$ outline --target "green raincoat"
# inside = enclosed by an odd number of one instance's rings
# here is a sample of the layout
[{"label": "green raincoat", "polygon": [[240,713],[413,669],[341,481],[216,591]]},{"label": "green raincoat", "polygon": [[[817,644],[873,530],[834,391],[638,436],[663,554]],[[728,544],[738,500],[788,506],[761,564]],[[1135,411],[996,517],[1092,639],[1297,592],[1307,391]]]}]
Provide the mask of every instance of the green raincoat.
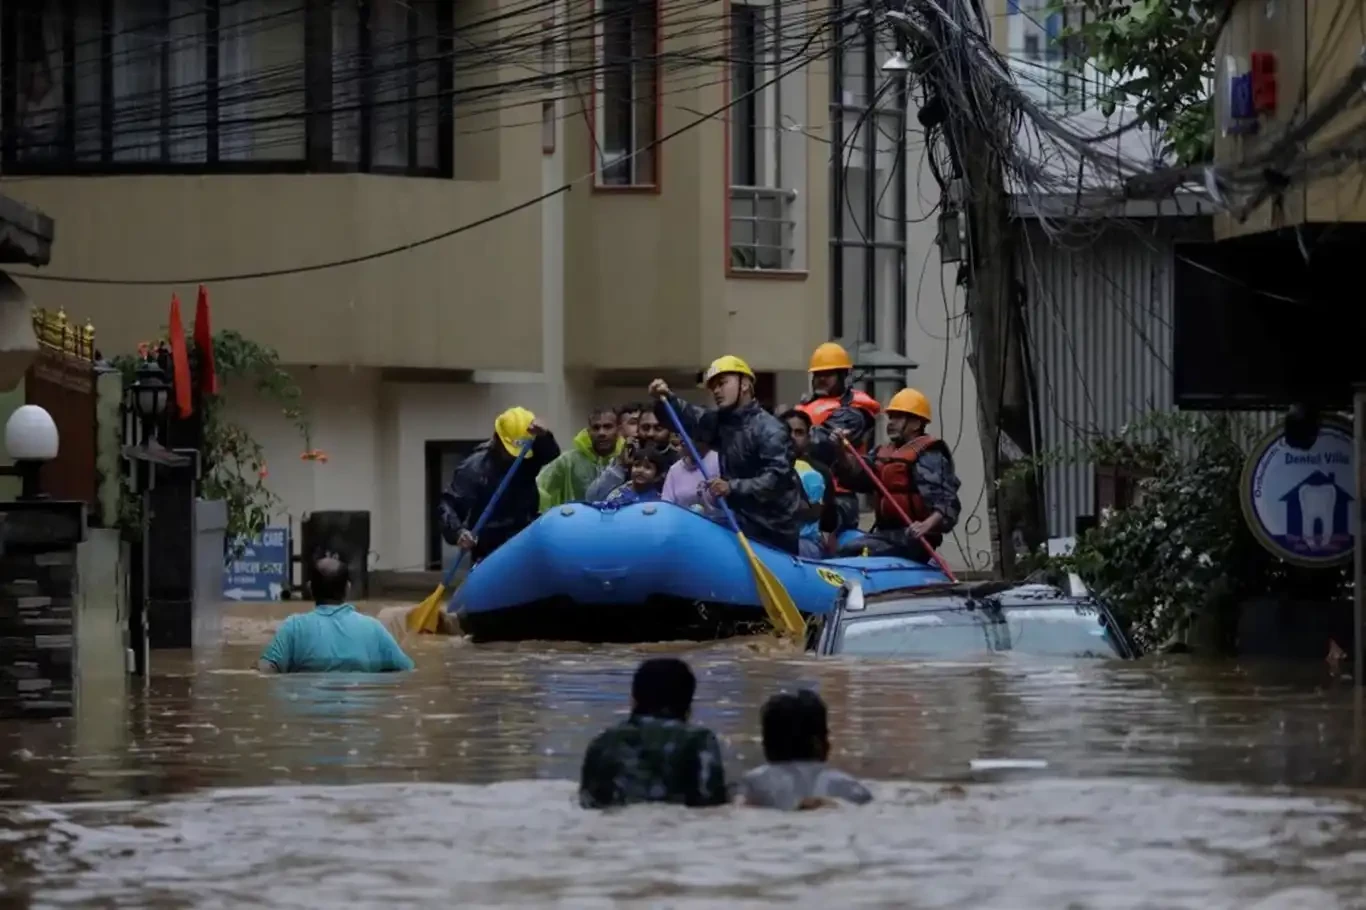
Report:
[{"label": "green raincoat", "polygon": [[542,469],[536,479],[540,494],[540,507],[542,511],[567,502],[583,500],[588,488],[601,472],[621,452],[625,441],[619,438],[612,455],[598,456],[593,449],[591,438],[588,429],[583,429],[574,437],[573,444]]}]

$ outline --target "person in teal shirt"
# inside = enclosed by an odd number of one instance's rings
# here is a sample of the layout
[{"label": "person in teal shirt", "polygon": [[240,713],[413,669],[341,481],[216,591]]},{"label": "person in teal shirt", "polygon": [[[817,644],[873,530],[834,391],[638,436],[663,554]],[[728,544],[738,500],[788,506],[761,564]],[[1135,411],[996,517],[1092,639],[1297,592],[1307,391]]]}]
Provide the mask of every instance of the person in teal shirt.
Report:
[{"label": "person in teal shirt", "polygon": [[328,554],[314,562],[309,579],[316,606],[311,612],[292,615],[283,622],[258,663],[260,672],[279,673],[353,672],[370,673],[411,671],[415,666],[380,620],[357,612],[346,600],[349,589],[349,573],[346,563],[334,555]]}]

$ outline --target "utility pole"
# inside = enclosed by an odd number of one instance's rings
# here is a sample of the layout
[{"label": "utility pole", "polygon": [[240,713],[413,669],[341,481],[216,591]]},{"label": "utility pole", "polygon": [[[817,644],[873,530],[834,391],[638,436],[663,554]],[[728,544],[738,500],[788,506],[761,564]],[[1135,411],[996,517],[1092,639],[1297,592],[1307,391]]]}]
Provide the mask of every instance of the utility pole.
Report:
[{"label": "utility pole", "polygon": [[977,17],[966,8],[971,0],[949,0],[941,5],[960,27],[949,30],[936,10],[921,9],[929,42],[897,20],[913,47],[920,47],[918,72],[927,84],[927,98],[919,116],[923,126],[943,131],[954,166],[943,207],[951,231],[962,220],[966,238],[964,282],[973,352],[970,358],[978,399],[978,414],[994,561],[998,573],[1006,578],[1016,574],[1017,548],[1035,549],[1047,538],[1037,473],[1031,470],[1025,483],[1012,486],[999,483],[1012,464],[1033,459],[1036,434],[1023,294],[1015,275],[1015,235],[1002,152],[1016,143],[1009,126],[1013,119],[999,89],[970,90],[981,69],[969,60],[976,51],[970,36]]}]

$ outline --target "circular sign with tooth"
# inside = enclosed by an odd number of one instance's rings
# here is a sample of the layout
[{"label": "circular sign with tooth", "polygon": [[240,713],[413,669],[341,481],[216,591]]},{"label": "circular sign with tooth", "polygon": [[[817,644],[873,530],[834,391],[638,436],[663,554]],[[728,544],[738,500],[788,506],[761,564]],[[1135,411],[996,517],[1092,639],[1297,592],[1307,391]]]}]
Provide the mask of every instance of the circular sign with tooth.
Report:
[{"label": "circular sign with tooth", "polygon": [[1302,567],[1327,567],[1341,564],[1352,559],[1358,508],[1354,466],[1352,428],[1344,421],[1324,417],[1316,442],[1308,449],[1291,448],[1280,428],[1271,431],[1255,446],[1244,467],[1240,489],[1244,514],[1255,537],[1274,555]]}]

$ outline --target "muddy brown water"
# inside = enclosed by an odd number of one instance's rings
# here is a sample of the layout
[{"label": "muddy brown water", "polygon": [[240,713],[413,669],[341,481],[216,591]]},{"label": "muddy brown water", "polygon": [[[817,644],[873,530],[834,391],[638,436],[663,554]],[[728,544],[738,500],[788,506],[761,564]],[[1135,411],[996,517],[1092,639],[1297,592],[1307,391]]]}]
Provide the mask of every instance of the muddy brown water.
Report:
[{"label": "muddy brown water", "polygon": [[[269,618],[246,614],[231,621],[231,644],[214,655],[159,654],[146,692],[86,702],[79,717],[64,723],[0,723],[0,907],[272,907],[837,908],[1286,908],[1366,907],[1366,842],[1358,729],[1351,691],[1318,668],[1244,667],[1188,662],[1044,663],[1018,659],[906,664],[817,660],[747,642],[641,648],[528,645],[473,647],[457,641],[425,641],[415,648],[416,673],[389,677],[263,677],[249,670],[272,629]],[[783,687],[816,686],[831,706],[836,764],[874,782],[874,805],[788,815],[729,807],[705,812],[655,806],[595,814],[576,808],[574,779],[588,739],[624,714],[631,670],[644,653],[683,651],[700,677],[695,717],[721,734],[731,775],[760,762],[756,710],[767,695]]]}]

